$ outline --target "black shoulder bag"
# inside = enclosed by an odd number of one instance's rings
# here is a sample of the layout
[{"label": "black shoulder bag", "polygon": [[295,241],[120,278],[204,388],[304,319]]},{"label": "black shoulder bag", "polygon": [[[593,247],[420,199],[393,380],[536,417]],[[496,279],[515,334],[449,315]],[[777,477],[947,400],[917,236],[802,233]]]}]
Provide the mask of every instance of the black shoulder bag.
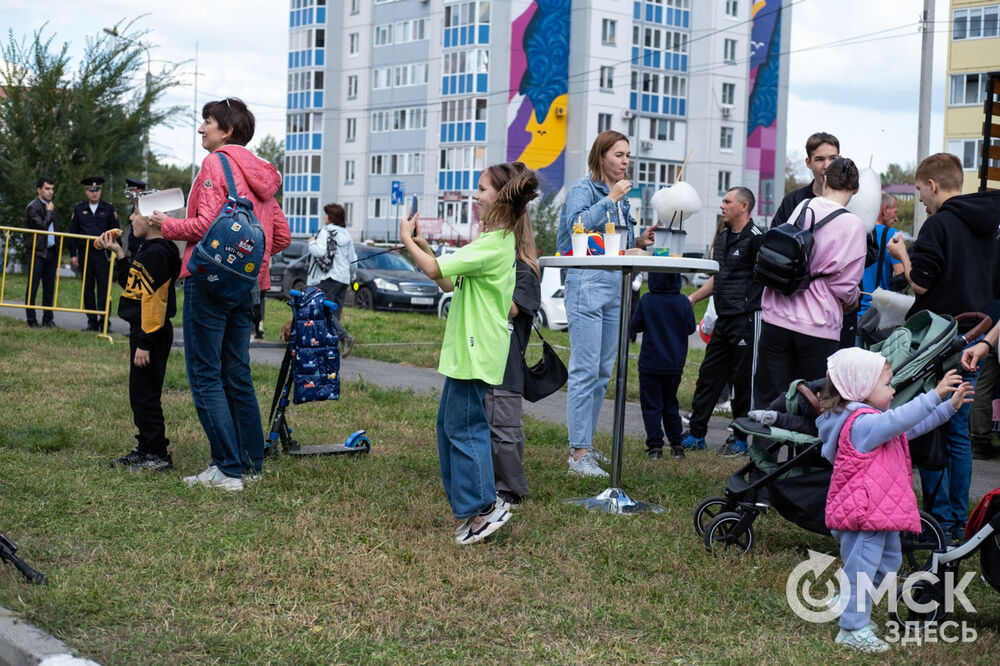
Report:
[{"label": "black shoulder bag", "polygon": [[533,366],[528,366],[524,358],[525,349],[521,349],[523,372],[523,397],[531,402],[536,402],[550,395],[560,389],[568,381],[568,373],[567,369],[553,348],[546,342],[538,328],[532,325],[542,342],[543,350],[542,358]]}]

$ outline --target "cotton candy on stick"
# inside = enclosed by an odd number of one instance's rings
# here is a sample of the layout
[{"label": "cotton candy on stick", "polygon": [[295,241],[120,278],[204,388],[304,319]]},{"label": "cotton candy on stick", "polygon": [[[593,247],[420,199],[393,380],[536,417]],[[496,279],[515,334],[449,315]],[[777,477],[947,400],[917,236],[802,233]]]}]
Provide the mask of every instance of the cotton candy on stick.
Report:
[{"label": "cotton candy on stick", "polygon": [[672,186],[662,188],[653,195],[651,201],[661,226],[671,226],[676,219],[683,221],[684,217],[700,210],[702,206],[698,193],[691,185],[683,181],[679,181]]},{"label": "cotton candy on stick", "polygon": [[874,229],[880,209],[882,193],[881,180],[878,174],[870,166],[860,171],[859,178],[859,191],[853,195],[846,207],[851,212],[858,216],[864,222],[867,233]]}]

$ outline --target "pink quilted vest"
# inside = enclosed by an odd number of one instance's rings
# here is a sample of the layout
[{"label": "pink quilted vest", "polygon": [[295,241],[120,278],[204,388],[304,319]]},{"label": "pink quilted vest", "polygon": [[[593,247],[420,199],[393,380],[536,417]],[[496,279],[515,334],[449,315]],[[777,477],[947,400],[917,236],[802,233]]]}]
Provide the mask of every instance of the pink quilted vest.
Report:
[{"label": "pink quilted vest", "polygon": [[837,451],[825,510],[826,526],[831,529],[858,531],[911,531],[919,534],[921,528],[920,519],[912,483],[911,462],[906,435],[902,434],[866,454],[859,453],[850,441],[850,433],[853,423],[861,414],[881,413],[873,408],[859,408],[847,418],[839,434]]}]

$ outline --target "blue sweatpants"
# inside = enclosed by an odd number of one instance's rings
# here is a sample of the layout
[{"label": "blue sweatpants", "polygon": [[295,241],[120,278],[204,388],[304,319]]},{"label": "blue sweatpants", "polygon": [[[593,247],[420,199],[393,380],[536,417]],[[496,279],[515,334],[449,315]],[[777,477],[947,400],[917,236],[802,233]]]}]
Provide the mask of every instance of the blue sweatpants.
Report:
[{"label": "blue sweatpants", "polygon": [[839,542],[844,571],[849,581],[849,602],[840,617],[839,625],[843,630],[851,631],[863,628],[869,624],[871,612],[871,596],[866,593],[859,611],[858,602],[859,578],[870,581],[873,589],[877,588],[887,575],[895,575],[902,563],[900,536],[898,531],[881,531],[877,532],[832,530],[832,534]]}]

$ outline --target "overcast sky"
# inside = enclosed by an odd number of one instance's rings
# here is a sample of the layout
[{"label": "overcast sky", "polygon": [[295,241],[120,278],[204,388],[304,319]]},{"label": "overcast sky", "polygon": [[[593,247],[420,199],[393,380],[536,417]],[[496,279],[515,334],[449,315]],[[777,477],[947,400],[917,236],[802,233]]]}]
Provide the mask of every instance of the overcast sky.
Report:
[{"label": "overcast sky", "polygon": [[[840,137],[843,153],[865,166],[871,156],[875,168],[881,171],[889,162],[915,163],[921,37],[917,28],[923,0],[793,0],[788,136],[788,152],[798,151],[803,158],[805,137],[817,130],[830,131]],[[47,24],[45,34],[55,37],[54,44],[69,42],[71,55],[76,59],[85,47],[85,39],[122,20],[148,14],[139,24],[151,30],[148,40],[154,74],[162,67],[161,60],[185,63],[180,85],[166,96],[165,103],[194,107],[195,49],[198,43],[198,108],[210,100],[232,95],[247,100],[258,119],[255,141],[268,134],[283,138],[288,38],[288,2],[260,0],[174,0],[170,2],[142,0],[52,0],[42,3],[19,0],[0,0],[0,27],[12,28],[18,40]],[[932,101],[931,152],[941,150],[947,45],[948,2],[936,0],[934,91]],[[171,129],[159,129],[151,135],[151,149],[167,162],[185,165],[191,163],[193,128],[190,114]],[[194,154],[199,163],[204,155],[199,143]],[[135,85],[144,85],[141,75]]]}]

